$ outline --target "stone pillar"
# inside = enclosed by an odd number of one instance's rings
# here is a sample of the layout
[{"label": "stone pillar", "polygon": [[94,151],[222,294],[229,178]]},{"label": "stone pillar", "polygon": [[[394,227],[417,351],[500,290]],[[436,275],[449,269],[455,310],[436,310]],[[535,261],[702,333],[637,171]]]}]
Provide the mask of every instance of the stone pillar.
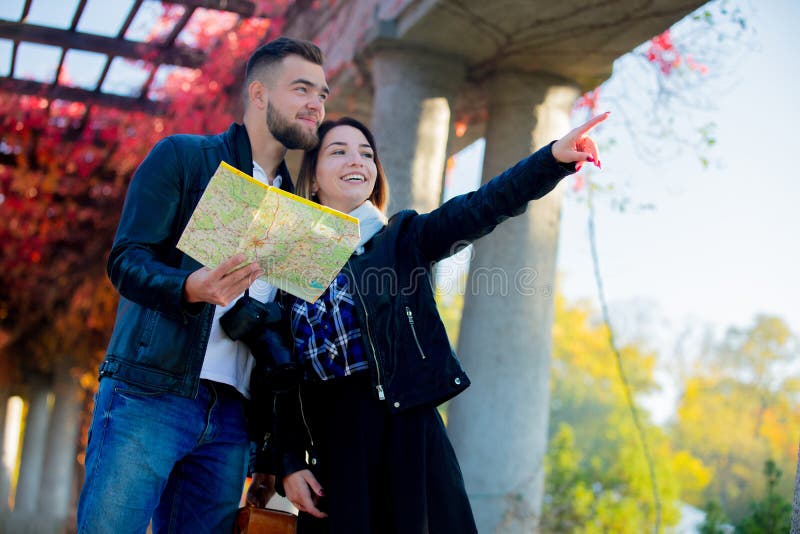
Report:
[{"label": "stone pillar", "polygon": [[[458,454],[480,533],[530,533],[538,531],[544,480],[543,462],[547,446],[551,339],[554,310],[555,269],[560,216],[561,190],[558,188],[542,199],[531,203],[525,214],[503,223],[490,235],[475,245],[461,326],[458,353],[473,385],[451,403],[449,411],[449,431]],[[579,93],[576,86],[559,78],[515,72],[499,72],[488,81],[489,108],[483,174],[484,183],[535,150],[568,132],[570,128],[570,110]]]},{"label": "stone pillar", "polygon": [[49,416],[48,403],[49,389],[43,381],[35,381],[30,384],[29,405],[26,419],[22,450],[19,478],[17,486],[14,509],[15,513],[32,513],[36,511],[40,486],[42,477]]},{"label": "stone pillar", "polygon": [[71,375],[71,361],[65,357],[59,364],[55,372],[53,388],[55,399],[47,437],[46,453],[38,501],[40,511],[58,519],[65,519],[70,511],[73,476],[75,466],[83,403],[83,391],[77,379]]},{"label": "stone pillar", "polygon": [[465,69],[463,62],[457,58],[414,48],[382,43],[374,46],[372,61],[372,73],[374,85],[374,101],[372,125],[382,164],[391,185],[389,214],[405,208],[413,208],[426,213],[440,204],[442,180],[445,166],[447,142],[451,119],[450,105],[464,79]]}]

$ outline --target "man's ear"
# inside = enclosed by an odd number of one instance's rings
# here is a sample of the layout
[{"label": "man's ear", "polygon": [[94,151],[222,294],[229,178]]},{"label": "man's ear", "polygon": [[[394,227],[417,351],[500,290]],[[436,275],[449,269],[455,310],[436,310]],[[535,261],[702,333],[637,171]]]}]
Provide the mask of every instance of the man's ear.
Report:
[{"label": "man's ear", "polygon": [[266,109],[268,101],[268,91],[266,86],[259,80],[253,80],[248,86],[248,100],[250,104],[255,106],[260,110]]}]

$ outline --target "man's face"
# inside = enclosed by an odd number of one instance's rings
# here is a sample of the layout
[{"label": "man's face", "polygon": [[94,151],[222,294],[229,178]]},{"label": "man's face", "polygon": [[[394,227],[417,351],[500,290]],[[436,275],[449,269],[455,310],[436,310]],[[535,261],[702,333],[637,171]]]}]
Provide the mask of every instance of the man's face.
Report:
[{"label": "man's face", "polygon": [[329,92],[322,67],[293,54],[283,59],[281,65],[276,71],[277,76],[274,82],[268,86],[268,94],[266,118],[267,127],[272,136],[289,149],[311,149],[318,143],[317,130],[325,115],[324,104]]}]

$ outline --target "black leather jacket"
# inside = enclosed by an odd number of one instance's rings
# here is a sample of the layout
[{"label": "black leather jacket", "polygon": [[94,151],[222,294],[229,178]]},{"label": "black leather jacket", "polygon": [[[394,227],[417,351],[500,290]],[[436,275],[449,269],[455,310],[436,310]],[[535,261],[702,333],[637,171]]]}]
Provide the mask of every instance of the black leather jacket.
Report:
[{"label": "black leather jacket", "polygon": [[[196,396],[199,386],[199,375],[205,355],[214,309],[212,304],[188,304],[182,299],[185,279],[202,265],[177,249],[176,244],[219,162],[224,161],[248,174],[253,175],[253,161],[249,138],[244,125],[233,123],[226,132],[213,136],[173,135],[158,142],[138,168],[131,182],[107,266],[109,277],[121,295],[116,321],[105,359],[100,366],[100,376],[110,376],[156,390],[169,392],[188,397]],[[283,177],[283,188],[291,191],[291,181],[285,165],[281,164],[278,171]]]},{"label": "black leather jacket", "polygon": [[[430,270],[434,263],[457,252],[471,242],[488,234],[502,221],[525,212],[528,201],[540,198],[552,190],[562,178],[574,171],[574,165],[561,165],[554,158],[549,144],[475,191],[453,198],[432,212],[423,215],[410,210],[400,211],[367,243],[363,254],[351,256],[343,270],[353,291],[376,396],[385,400],[390,411],[397,412],[421,405],[438,405],[469,387],[470,382],[452,350],[435,302]],[[279,400],[276,416],[275,439],[267,450],[272,449],[279,478],[305,467],[301,452],[314,429],[305,428],[298,412],[300,405],[289,396]],[[270,465],[259,461],[258,470]]]}]

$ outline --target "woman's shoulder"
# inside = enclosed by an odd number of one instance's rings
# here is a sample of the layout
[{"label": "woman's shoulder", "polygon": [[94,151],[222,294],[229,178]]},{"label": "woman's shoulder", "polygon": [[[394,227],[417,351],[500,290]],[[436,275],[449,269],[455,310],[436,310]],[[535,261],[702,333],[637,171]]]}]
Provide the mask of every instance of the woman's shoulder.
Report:
[{"label": "woman's shoulder", "polygon": [[389,238],[397,238],[412,230],[415,222],[419,219],[420,215],[416,210],[410,209],[404,209],[393,214],[389,218],[385,228],[381,233],[384,239]]},{"label": "woman's shoulder", "polygon": [[387,226],[399,225],[408,220],[419,215],[418,211],[411,209],[405,209],[397,212],[390,216],[388,220]]}]

